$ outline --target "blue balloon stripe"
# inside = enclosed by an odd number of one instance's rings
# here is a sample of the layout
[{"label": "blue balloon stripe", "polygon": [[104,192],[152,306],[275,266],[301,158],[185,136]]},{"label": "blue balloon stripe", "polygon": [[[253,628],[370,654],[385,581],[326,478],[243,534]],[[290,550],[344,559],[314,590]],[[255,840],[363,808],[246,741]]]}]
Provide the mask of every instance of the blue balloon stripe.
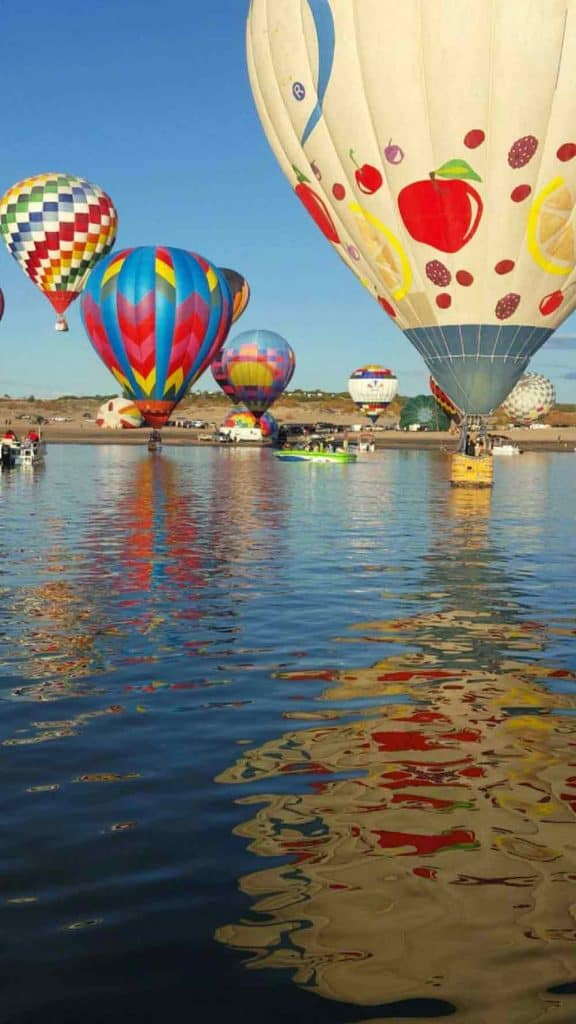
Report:
[{"label": "blue balloon stripe", "polygon": [[336,36],[333,16],[328,0],[308,0],[309,5],[315,25],[318,43],[319,59],[319,67],[317,89],[317,103],[305,127],[302,139],[302,145],[304,145],[321,119],[323,112],[323,102],[330,80],[334,63]]}]

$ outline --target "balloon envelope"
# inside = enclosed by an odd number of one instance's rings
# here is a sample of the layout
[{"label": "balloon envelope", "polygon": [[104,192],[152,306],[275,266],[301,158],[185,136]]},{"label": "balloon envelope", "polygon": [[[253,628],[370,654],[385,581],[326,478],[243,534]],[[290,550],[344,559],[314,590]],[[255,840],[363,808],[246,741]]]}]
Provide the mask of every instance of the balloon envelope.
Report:
[{"label": "balloon envelope", "polygon": [[351,375],[348,382],[348,390],[354,404],[374,423],[387,408],[398,392],[398,380],[391,370],[377,365],[368,365],[354,371]]},{"label": "balloon envelope", "polygon": [[91,275],[81,302],[81,310],[85,328],[97,353],[151,426],[162,427],[169,419],[171,411],[210,363],[225,340],[231,322],[232,308],[230,292],[224,274],[202,257],[176,248],[142,247],[118,252],[104,260]]},{"label": "balloon envelope", "polygon": [[115,241],[118,219],[112,200],[100,187],[84,179],[58,173],[48,173],[23,180],[11,187],[0,200],[0,230],[8,250],[27,275],[46,296],[59,316],[60,329],[67,329],[62,314],[82,290],[88,275],[102,257],[109,252]]},{"label": "balloon envelope", "polygon": [[242,333],[227,343],[222,352],[220,369],[231,395],[259,418],[262,414],[281,394],[291,380],[295,367],[295,360],[292,348],[284,338],[273,332],[265,330],[257,330]]},{"label": "balloon envelope", "polygon": [[222,268],[221,271],[225,276],[231,292],[233,307],[232,322],[234,323],[242,316],[248,305],[251,293],[249,285],[245,278],[236,271],[226,268]]},{"label": "balloon envelope", "polygon": [[406,401],[402,409],[400,417],[400,429],[407,429],[411,426],[420,425],[432,431],[445,431],[449,429],[450,423],[450,418],[440,406],[432,395],[419,395]]},{"label": "balloon envelope", "polygon": [[304,207],[338,253],[421,354],[442,390],[466,413],[486,414],[498,406],[525,370],[529,360],[576,305],[576,168],[574,67],[576,63],[576,14],[572,0],[401,0],[303,0],[299,3],[252,0],[248,22],[248,67],[258,112],[275,154]]},{"label": "balloon envelope", "polygon": [[96,423],[100,428],[107,429],[133,429],[142,426],[143,420],[141,412],[131,400],[121,397],[117,397],[102,404],[99,409],[96,418]]},{"label": "balloon envelope", "polygon": [[221,426],[224,428],[260,429],[263,438],[275,437],[278,432],[278,424],[276,420],[269,412],[265,412],[258,421],[255,415],[248,410],[244,409],[232,409]]},{"label": "balloon envelope", "polygon": [[448,416],[454,419],[460,419],[462,414],[450,397],[442,390],[431,375],[429,382],[430,391],[438,404]]},{"label": "balloon envelope", "polygon": [[541,374],[531,372],[524,375],[518,382],[503,404],[503,408],[509,417],[515,421],[528,424],[547,414],[553,407],[556,401],[556,395],[554,386],[550,380]]}]

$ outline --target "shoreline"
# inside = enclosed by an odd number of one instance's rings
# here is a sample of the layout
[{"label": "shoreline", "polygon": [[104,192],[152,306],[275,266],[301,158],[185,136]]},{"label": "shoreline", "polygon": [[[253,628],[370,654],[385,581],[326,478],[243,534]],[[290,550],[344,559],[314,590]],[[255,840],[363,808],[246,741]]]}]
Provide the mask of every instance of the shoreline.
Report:
[{"label": "shoreline", "polygon": [[[147,446],[149,428],[140,428],[132,430],[105,430],[97,427],[71,424],[49,424],[42,428],[42,438],[49,444],[102,445]],[[376,450],[404,449],[419,450],[444,450],[451,453],[457,451],[457,435],[446,433],[409,432],[388,430],[373,434]],[[552,428],[546,431],[532,431],[528,429],[510,429],[504,433],[524,451],[543,452],[573,452],[576,448],[576,428]],[[241,442],[231,445],[224,445],[212,439],[201,438],[202,431],[178,428],[164,428],[162,435],[164,447],[200,447],[257,449],[271,446],[270,442]],[[351,442],[361,435],[352,432],[347,435]],[[301,437],[296,437],[295,443],[301,442]]]}]

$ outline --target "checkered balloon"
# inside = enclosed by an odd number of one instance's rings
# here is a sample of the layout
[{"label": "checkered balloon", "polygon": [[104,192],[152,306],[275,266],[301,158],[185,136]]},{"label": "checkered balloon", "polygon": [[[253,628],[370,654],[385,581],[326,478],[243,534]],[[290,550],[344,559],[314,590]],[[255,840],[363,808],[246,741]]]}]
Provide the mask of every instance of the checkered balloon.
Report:
[{"label": "checkered balloon", "polygon": [[12,186],[0,200],[0,230],[8,250],[27,275],[46,296],[59,315],[56,330],[68,330],[63,313],[82,290],[88,276],[101,257],[110,251],[115,241],[118,222],[117,212],[109,196],[100,188],[84,179],[58,173],[48,173],[25,179]]}]

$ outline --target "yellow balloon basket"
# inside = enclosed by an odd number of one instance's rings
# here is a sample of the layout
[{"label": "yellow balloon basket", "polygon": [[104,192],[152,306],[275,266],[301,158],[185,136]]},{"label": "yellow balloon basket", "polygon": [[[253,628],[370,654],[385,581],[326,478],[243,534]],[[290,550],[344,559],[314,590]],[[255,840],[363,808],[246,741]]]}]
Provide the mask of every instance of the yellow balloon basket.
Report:
[{"label": "yellow balloon basket", "polygon": [[451,483],[452,487],[473,488],[491,488],[493,484],[493,458],[489,455],[483,455],[475,457],[462,454],[454,454],[451,458]]}]

